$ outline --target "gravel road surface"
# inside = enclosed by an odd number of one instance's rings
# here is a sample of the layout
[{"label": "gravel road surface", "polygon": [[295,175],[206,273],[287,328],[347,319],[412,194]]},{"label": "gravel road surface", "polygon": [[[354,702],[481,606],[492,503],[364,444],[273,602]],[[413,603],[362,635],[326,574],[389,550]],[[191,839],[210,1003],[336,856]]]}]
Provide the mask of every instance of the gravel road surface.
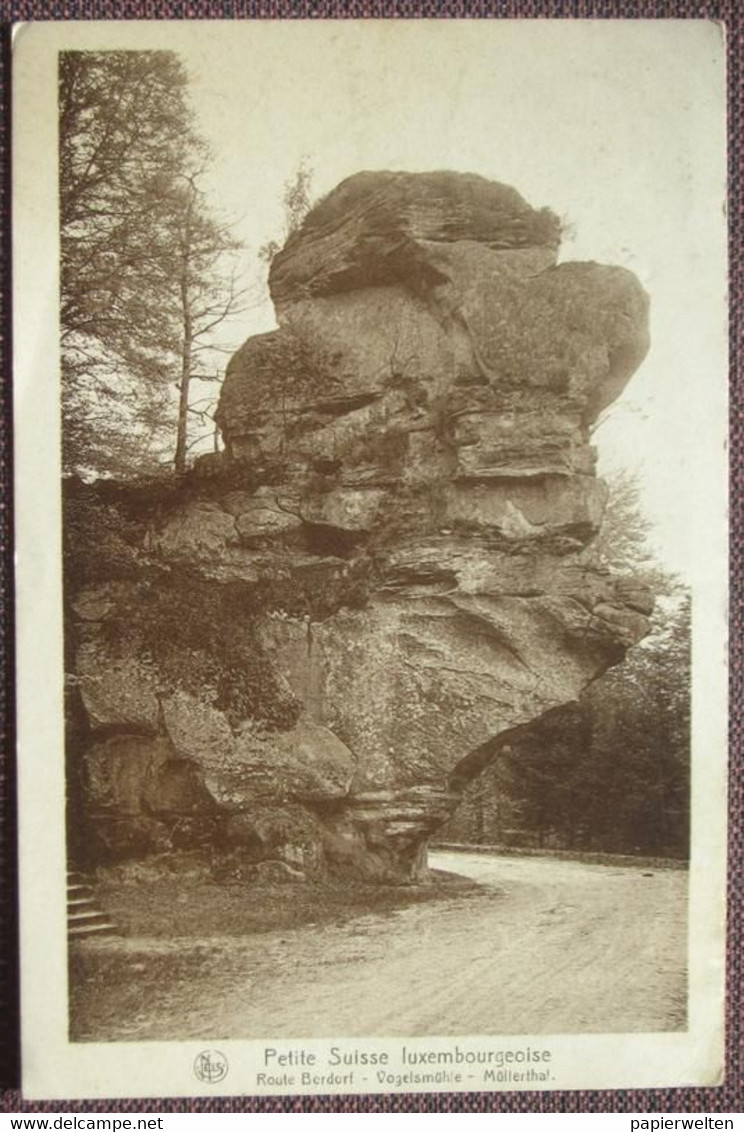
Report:
[{"label": "gravel road surface", "polygon": [[[82,994],[73,1014],[73,1032],[79,1040],[234,1039],[658,1031],[685,1029],[687,873],[675,869],[605,866],[560,860],[443,852],[430,855],[433,867],[469,877],[482,887],[445,901],[406,907],[390,913],[364,915],[344,923],[239,937],[173,940],[133,938],[94,945],[110,972],[97,993]],[[129,1005],[116,1007],[116,984],[128,986]]]}]

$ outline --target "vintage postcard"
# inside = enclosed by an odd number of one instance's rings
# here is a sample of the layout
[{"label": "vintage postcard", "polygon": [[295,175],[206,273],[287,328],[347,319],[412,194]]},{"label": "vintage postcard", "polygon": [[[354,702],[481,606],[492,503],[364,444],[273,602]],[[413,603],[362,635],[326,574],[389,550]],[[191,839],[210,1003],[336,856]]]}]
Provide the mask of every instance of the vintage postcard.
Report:
[{"label": "vintage postcard", "polygon": [[534,1090],[714,1085],[723,1079],[726,721],[726,451],[727,361],[724,29],[709,21],[359,21],[91,22],[20,24],[14,34],[14,296],[23,1083],[28,1098]]}]

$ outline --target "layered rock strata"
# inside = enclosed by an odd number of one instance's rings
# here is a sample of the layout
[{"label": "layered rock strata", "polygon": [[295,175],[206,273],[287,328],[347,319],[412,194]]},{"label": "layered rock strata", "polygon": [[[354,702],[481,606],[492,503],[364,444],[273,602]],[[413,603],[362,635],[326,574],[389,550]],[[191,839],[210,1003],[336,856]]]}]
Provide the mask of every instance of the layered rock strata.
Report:
[{"label": "layered rock strata", "polygon": [[602,518],[606,488],[596,477],[589,426],[622,389],[648,350],[647,297],[630,272],[593,263],[557,263],[560,226],[551,212],[534,210],[512,189],[468,174],[361,173],[346,180],[313,210],[272,263],[269,281],[280,329],[248,339],[229,364],[217,414],[226,450],[179,492],[145,510],[125,577],[89,579],[73,593],[77,644],[76,673],[84,805],[95,818],[100,846],[114,854],[172,849],[174,822],[182,844],[209,843],[253,862],[281,861],[289,876],[318,876],[328,869],[390,882],[423,878],[427,837],[450,815],[464,785],[488,763],[511,734],[576,696],[645,634],[651,600],[633,579],[616,580],[592,564],[591,544]]}]

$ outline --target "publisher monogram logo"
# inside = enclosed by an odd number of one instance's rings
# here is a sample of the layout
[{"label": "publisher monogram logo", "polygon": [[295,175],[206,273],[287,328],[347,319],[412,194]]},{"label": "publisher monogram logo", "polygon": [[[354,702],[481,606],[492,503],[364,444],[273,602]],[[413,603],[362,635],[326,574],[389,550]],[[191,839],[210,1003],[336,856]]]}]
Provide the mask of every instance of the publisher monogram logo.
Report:
[{"label": "publisher monogram logo", "polygon": [[194,1072],[197,1079],[205,1083],[214,1084],[224,1079],[228,1071],[228,1063],[224,1054],[217,1050],[204,1050],[197,1055],[194,1064]]}]

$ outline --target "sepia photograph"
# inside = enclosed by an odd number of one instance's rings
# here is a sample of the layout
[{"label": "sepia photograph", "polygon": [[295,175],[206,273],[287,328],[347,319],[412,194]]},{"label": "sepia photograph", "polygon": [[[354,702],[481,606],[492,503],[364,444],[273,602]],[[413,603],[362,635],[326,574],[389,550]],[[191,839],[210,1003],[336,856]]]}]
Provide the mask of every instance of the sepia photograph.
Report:
[{"label": "sepia photograph", "polygon": [[21,865],[25,1085],[33,1096],[65,1084],[69,1096],[333,1093],[716,1084],[722,1075],[726,761],[726,290],[724,45],[720,27],[708,21],[370,21],[19,25],[15,34],[16,355]]}]

